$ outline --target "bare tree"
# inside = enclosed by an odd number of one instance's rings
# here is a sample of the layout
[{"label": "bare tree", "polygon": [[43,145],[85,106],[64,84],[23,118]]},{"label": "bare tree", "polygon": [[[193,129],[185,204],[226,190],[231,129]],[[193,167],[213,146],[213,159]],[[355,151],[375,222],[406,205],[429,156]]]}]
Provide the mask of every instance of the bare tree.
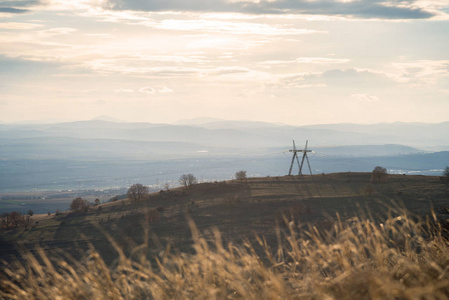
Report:
[{"label": "bare tree", "polygon": [[182,185],[187,188],[187,187],[191,187],[190,186],[197,183],[197,179],[196,178],[193,174],[189,173],[190,174],[184,174],[181,176],[179,181],[181,185]]},{"label": "bare tree", "polygon": [[145,198],[149,193],[149,188],[139,183],[132,185],[128,190],[127,195],[130,200],[134,202],[139,202]]},{"label": "bare tree", "polygon": [[88,204],[87,200],[80,198],[82,197],[78,197],[74,199],[73,199],[70,206],[70,209],[76,212],[86,212],[88,208]]},{"label": "bare tree", "polygon": [[9,228],[10,224],[10,213],[8,212],[3,212],[0,216],[2,219],[2,227],[7,228]]},{"label": "bare tree", "polygon": [[386,181],[388,174],[386,169],[380,166],[377,166],[373,169],[371,177],[371,181],[376,182],[382,181]]},{"label": "bare tree", "polygon": [[243,180],[247,178],[247,176],[246,171],[242,170],[235,173],[235,178],[238,180]]},{"label": "bare tree", "polygon": [[21,212],[16,211],[12,211],[14,212],[9,213],[9,217],[11,225],[17,227],[20,225],[24,225],[25,223],[25,219]]}]

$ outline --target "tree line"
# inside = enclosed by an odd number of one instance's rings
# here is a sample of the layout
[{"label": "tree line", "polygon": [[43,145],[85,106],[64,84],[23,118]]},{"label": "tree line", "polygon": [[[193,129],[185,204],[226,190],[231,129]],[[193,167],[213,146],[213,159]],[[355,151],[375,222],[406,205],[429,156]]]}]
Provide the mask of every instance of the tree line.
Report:
[{"label": "tree line", "polygon": [[25,215],[18,211],[6,212],[2,213],[0,216],[2,220],[1,223],[1,228],[4,229],[12,228],[16,228],[20,226],[24,226],[28,229],[30,227],[31,223],[31,218],[34,214],[33,210],[29,210],[27,214]]},{"label": "tree line", "polygon": [[[0,215],[1,221],[1,229],[17,228],[22,226],[28,229],[31,225],[32,218],[34,212],[30,209],[26,215],[25,215],[17,211],[5,212]],[[136,183],[129,187],[126,195],[129,200],[135,203],[139,203],[148,197],[149,193],[149,188],[139,183]],[[371,173],[370,183],[365,187],[365,193],[370,196],[375,192],[375,188],[371,183],[386,181],[388,177],[388,173],[386,169],[380,166],[376,166]],[[78,196],[77,198],[73,199],[70,205],[70,211],[77,213],[84,213],[88,212],[90,207],[100,205],[100,201],[97,197],[94,202],[90,203],[86,200]],[[192,173],[180,175],[179,182],[181,186],[187,189],[198,183],[197,179]],[[240,170],[235,173],[235,179],[242,181],[247,179],[247,172],[244,170]],[[449,165],[444,170],[441,179],[449,183]],[[123,198],[116,196],[111,199],[112,202]],[[58,209],[55,214],[57,215],[61,213]],[[168,184],[166,184],[166,190],[170,189],[169,188]]]}]

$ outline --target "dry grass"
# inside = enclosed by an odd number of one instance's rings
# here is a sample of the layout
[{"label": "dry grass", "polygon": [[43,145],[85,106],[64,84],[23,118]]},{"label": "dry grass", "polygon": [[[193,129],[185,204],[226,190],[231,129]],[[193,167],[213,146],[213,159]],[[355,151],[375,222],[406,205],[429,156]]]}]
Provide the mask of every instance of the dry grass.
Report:
[{"label": "dry grass", "polygon": [[220,233],[216,229],[214,240],[208,242],[200,234],[194,224],[190,222],[194,242],[195,254],[176,253],[169,248],[152,263],[145,258],[148,242],[136,248],[131,259],[125,255],[111,238],[111,243],[119,253],[119,259],[113,267],[108,267],[93,248],[81,263],[62,256],[55,258],[38,249],[36,255],[24,254],[25,262],[16,262],[8,265],[1,273],[0,297],[7,299],[449,299],[449,243],[443,236],[439,225],[433,226],[431,218],[423,221],[418,221],[399,209],[382,223],[375,222],[370,218],[356,218],[346,221],[336,220],[329,231],[320,230],[312,226],[298,233],[299,227],[291,226],[284,231],[278,227],[279,246],[272,250],[261,237],[258,245],[222,245]]}]

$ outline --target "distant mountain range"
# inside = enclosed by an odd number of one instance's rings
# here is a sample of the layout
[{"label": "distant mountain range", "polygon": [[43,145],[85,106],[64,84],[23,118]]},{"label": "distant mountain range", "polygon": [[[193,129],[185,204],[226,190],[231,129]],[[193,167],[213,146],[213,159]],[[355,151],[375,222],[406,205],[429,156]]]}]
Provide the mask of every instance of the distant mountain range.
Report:
[{"label": "distant mountain range", "polygon": [[402,173],[436,175],[441,174],[443,168],[449,164],[449,122],[436,124],[402,123],[363,125],[347,124],[296,126],[258,122],[203,119],[181,121],[176,124],[133,123],[96,120],[48,124],[0,124],[0,192],[10,190],[95,188],[125,186],[137,182],[145,184],[157,184],[165,181],[176,182],[181,174],[192,172],[200,179],[209,180],[229,179],[237,170],[247,170],[249,176],[274,176],[287,174],[291,159],[292,140],[296,140],[296,146],[302,149],[307,139],[311,150],[310,159],[313,173],[356,171],[370,171],[377,165],[381,165],[393,173]]},{"label": "distant mountain range", "polygon": [[297,147],[302,147],[306,140],[309,140],[309,146],[314,150],[335,155],[352,156],[372,156],[406,154],[433,151],[449,150],[449,122],[435,124],[415,123],[400,123],[364,125],[356,124],[340,124],[300,126],[281,125],[261,122],[217,120],[213,119],[196,119],[175,124],[127,123],[96,120],[49,124],[0,124],[0,153],[3,158],[20,156],[25,157],[56,154],[60,156],[74,157],[78,154],[84,157],[93,156],[134,156],[154,158],[157,156],[161,159],[178,155],[181,157],[194,156],[198,153],[213,153],[217,155],[230,154],[262,153],[274,150],[291,149],[292,140],[296,140]]}]

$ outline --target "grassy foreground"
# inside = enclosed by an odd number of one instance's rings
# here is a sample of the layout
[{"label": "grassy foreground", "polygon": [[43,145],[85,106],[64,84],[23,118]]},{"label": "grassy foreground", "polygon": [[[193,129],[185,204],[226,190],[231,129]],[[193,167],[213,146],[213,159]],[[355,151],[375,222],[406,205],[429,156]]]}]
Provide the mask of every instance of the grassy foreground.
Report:
[{"label": "grassy foreground", "polygon": [[131,257],[127,257],[111,238],[110,243],[119,253],[119,258],[113,267],[108,267],[93,248],[82,261],[74,261],[67,255],[51,255],[39,249],[33,256],[30,252],[23,254],[25,261],[10,263],[0,273],[0,297],[7,299],[449,299],[449,242],[443,235],[442,228],[430,219],[418,221],[403,211],[398,210],[381,223],[372,221],[370,217],[356,218],[344,221],[337,220],[324,231],[311,226],[305,228],[290,224],[285,228],[277,227],[279,244],[277,249],[270,249],[261,237],[258,244],[222,245],[220,233],[217,229],[213,241],[205,240],[192,221],[189,222],[193,235],[195,254],[186,254],[168,249],[152,262],[145,257],[147,242],[136,248]]}]

